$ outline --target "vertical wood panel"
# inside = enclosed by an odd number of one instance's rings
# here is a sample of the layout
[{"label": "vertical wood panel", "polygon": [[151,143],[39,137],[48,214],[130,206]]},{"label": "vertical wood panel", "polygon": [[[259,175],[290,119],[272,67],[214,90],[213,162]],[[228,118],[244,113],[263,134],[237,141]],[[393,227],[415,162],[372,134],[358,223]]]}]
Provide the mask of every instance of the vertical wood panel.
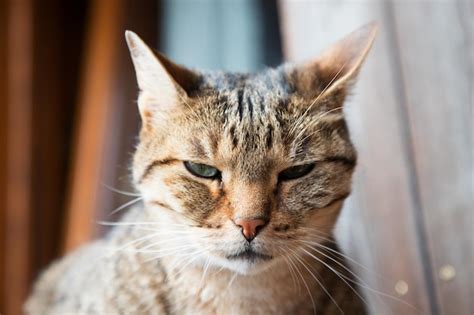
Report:
[{"label": "vertical wood panel", "polygon": [[[132,154],[136,144],[139,126],[139,115],[136,101],[138,92],[134,69],[124,37],[121,36],[115,46],[118,55],[116,69],[116,75],[113,79],[112,85],[113,93],[113,105],[114,109],[111,113],[114,126],[106,144],[105,151],[109,152],[107,161],[104,165],[104,170],[101,176],[101,183],[126,191],[133,192],[134,188],[131,178],[130,166]],[[160,9],[157,0],[142,0],[139,7],[134,0],[125,0],[124,9],[127,13],[118,29],[122,31],[128,29],[137,33],[151,47],[156,48],[159,40],[156,23]],[[126,208],[112,216],[110,212],[135,198],[112,191],[104,185],[100,185],[99,191],[104,200],[98,214],[99,219],[112,222],[128,210]],[[102,236],[110,227],[99,226],[95,224]]]},{"label": "vertical wood panel", "polygon": [[106,1],[102,0],[95,3],[91,10],[91,19],[89,23],[89,37],[84,58],[85,62],[82,77],[81,99],[79,100],[80,116],[76,122],[78,126],[74,154],[74,167],[71,185],[68,223],[66,229],[66,250],[70,250],[94,237],[102,235],[107,229],[97,224],[96,220],[113,220],[123,213],[126,209],[111,217],[112,210],[130,201],[130,197],[124,196],[110,190],[108,185],[127,191],[132,191],[129,165],[138,130],[139,118],[136,102],[137,94],[135,75],[124,36],[124,30],[132,29],[142,36],[151,47],[155,47],[158,39],[156,23],[159,11],[158,0],[141,0],[139,7],[134,0]]},{"label": "vertical wood panel", "polygon": [[6,174],[6,184],[5,245],[8,253],[5,257],[5,268],[4,291],[8,293],[8,298],[5,298],[4,307],[5,314],[20,314],[22,303],[26,296],[30,277],[30,250],[31,246],[29,233],[31,197],[30,193],[31,171],[31,141],[32,97],[32,41],[33,37],[32,22],[32,0],[16,0],[8,2],[8,30],[6,38],[7,44],[7,89],[8,101],[6,129],[7,127],[6,158],[7,167]]},{"label": "vertical wood panel", "polygon": [[107,143],[108,135],[114,132],[111,125],[111,121],[113,117],[113,106],[112,83],[116,74],[117,56],[116,42],[123,40],[123,30],[119,28],[123,12],[123,1],[105,0],[97,0],[92,3],[85,50],[80,92],[75,137],[73,166],[70,185],[68,213],[66,228],[65,250],[68,251],[89,240],[96,235],[96,215],[103,201],[99,193],[100,189],[101,176],[104,170],[103,166],[107,158],[103,153]]},{"label": "vertical wood panel", "polygon": [[[406,105],[413,142],[413,153],[416,164],[416,172],[424,219],[426,223],[433,270],[437,293],[443,314],[470,314],[474,311],[472,301],[474,289],[474,264],[473,257],[474,239],[472,229],[473,219],[473,181],[474,175],[472,150],[473,124],[472,109],[473,71],[472,28],[473,12],[467,1],[417,1],[409,3],[394,1],[393,12],[396,23],[397,39],[399,47],[400,61],[406,95]],[[452,280],[446,281],[439,280],[443,266],[453,266],[457,274]]]},{"label": "vertical wood panel", "polygon": [[[6,253],[5,242],[5,235],[4,231],[6,211],[6,177],[7,165],[6,154],[0,154],[0,236],[0,314],[4,314],[5,294],[4,277]],[[7,106],[8,102],[7,89],[7,40],[0,40],[0,152],[6,152],[7,148],[6,140],[7,136]],[[7,30],[7,11],[8,13],[7,1],[0,0],[0,38],[7,38],[8,31]]]},{"label": "vertical wood panel", "polygon": [[[354,93],[345,108],[352,136],[359,153],[359,164],[355,173],[353,193],[346,203],[337,232],[347,252],[370,271],[354,266],[371,287],[400,299],[411,305],[377,294],[370,290],[364,290],[374,314],[417,314],[430,312],[429,292],[424,271],[424,259],[419,248],[424,245],[419,239],[413,214],[417,210],[416,197],[411,189],[412,180],[404,130],[406,122],[400,112],[401,97],[397,86],[399,82],[395,72],[390,21],[387,17],[387,2],[339,2],[281,1],[284,47],[289,60],[301,60],[315,56],[327,45],[361,25],[375,19],[380,22],[379,34],[364,66]],[[408,292],[403,296],[398,296],[394,288],[400,280],[408,284]]]},{"label": "vertical wood panel", "polygon": [[31,261],[33,270],[35,274],[54,258],[58,257],[61,244],[61,227],[63,223],[66,195],[66,184],[70,157],[69,152],[71,144],[72,123],[77,91],[79,61],[83,39],[84,18],[87,5],[87,1],[73,2],[67,2],[60,0],[43,0],[34,2],[33,20],[35,21],[33,47],[33,92],[32,149],[33,162],[32,177],[32,201],[31,209],[32,221],[31,232],[34,238]]}]

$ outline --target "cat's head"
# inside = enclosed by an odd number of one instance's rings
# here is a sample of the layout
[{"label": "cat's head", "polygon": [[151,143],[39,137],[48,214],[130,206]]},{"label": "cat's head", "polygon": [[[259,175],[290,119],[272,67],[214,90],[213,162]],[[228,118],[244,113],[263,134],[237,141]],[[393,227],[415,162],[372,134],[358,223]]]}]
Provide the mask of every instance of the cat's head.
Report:
[{"label": "cat's head", "polygon": [[331,233],[345,198],[350,194],[351,178],[356,162],[356,153],[351,143],[342,108],[344,100],[372,44],[376,31],[376,25],[371,23],[352,33],[332,46],[316,59],[297,65],[285,65],[255,74],[193,71],[177,65],[159,54],[154,54],[136,34],[127,31],[126,37],[135,67],[140,91],[138,102],[142,123],[139,143],[134,157],[133,168],[134,181],[144,200],[149,217],[158,222],[171,252],[193,254],[197,263],[209,262],[214,266],[222,266],[243,273],[258,272],[273,263],[301,250],[315,242],[324,243]]}]

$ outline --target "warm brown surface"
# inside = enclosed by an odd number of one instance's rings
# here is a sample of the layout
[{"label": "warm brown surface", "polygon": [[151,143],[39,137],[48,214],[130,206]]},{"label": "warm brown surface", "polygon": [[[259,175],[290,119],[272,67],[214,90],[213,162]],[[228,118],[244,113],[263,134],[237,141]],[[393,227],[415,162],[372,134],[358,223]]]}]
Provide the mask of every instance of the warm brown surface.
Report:
[{"label": "warm brown surface", "polygon": [[124,31],[131,28],[146,38],[151,44],[156,46],[157,34],[156,24],[159,6],[155,0],[141,1],[141,6],[134,5],[135,1],[108,1],[98,2],[91,9],[90,30],[85,50],[81,81],[82,86],[78,106],[80,113],[75,123],[77,127],[74,148],[75,154],[69,193],[68,219],[65,237],[66,241],[64,250],[67,251],[103,233],[101,226],[95,222],[100,219],[107,220],[115,219],[111,215],[112,210],[131,199],[109,190],[106,185],[130,191],[129,171],[128,166],[138,127],[138,114],[134,100],[136,96],[136,85],[134,73],[124,38]]},{"label": "warm brown surface", "polygon": [[[6,152],[6,138],[7,92],[7,57],[6,53],[7,47],[7,40],[1,40],[0,43],[0,152]],[[0,227],[3,227],[5,223],[6,189],[6,178],[2,174],[6,174],[6,158],[5,154],[0,154]],[[4,261],[6,254],[4,241],[4,233],[1,229],[0,240],[0,313],[4,313],[4,271]],[[6,38],[7,30],[7,8],[6,1],[0,1],[0,38]]]},{"label": "warm brown surface", "polygon": [[72,124],[77,93],[78,73],[82,48],[87,1],[73,2],[57,0],[44,0],[35,2],[34,10],[33,71],[33,91],[32,150],[33,161],[32,178],[32,199],[34,203],[32,207],[32,223],[31,231],[34,236],[34,244],[31,261],[33,268],[44,268],[53,258],[58,256],[61,242],[60,233],[64,218],[64,209],[67,175],[70,159]]},{"label": "warm brown surface", "polygon": [[32,90],[32,19],[32,2],[28,0],[10,1],[7,9],[8,15],[8,31],[5,38],[7,43],[7,93],[6,152],[6,190],[4,243],[8,253],[5,257],[4,290],[8,295],[4,302],[4,314],[19,314],[21,305],[26,295],[31,274],[30,264],[30,256],[31,241],[30,237],[31,201],[31,191],[30,187],[32,158],[31,149]]},{"label": "warm brown surface", "polygon": [[106,0],[93,2],[90,13],[90,20],[87,33],[83,68],[81,74],[80,91],[73,149],[73,167],[71,172],[66,231],[64,247],[66,251],[74,248],[95,236],[95,229],[96,211],[99,207],[100,203],[98,194],[103,170],[104,149],[106,145],[108,131],[112,133],[110,122],[113,117],[112,113],[113,99],[111,94],[112,90],[113,79],[116,75],[117,52],[115,44],[122,39],[121,32],[119,27],[122,17],[123,5],[122,1]]}]

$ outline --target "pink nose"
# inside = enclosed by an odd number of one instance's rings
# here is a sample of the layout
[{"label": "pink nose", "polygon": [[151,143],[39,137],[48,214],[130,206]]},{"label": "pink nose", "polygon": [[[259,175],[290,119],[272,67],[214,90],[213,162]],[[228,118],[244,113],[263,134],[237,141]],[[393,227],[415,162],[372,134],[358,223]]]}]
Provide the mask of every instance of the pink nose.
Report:
[{"label": "pink nose", "polygon": [[242,228],[242,232],[244,236],[249,242],[253,240],[264,225],[268,222],[262,219],[249,219],[239,218],[234,221],[236,225],[241,227]]}]

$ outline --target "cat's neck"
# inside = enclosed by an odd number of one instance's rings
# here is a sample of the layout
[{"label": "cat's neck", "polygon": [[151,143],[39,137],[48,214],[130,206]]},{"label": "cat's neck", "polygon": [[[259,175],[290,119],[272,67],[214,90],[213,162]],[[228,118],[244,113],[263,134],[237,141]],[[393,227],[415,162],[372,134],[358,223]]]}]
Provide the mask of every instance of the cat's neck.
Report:
[{"label": "cat's neck", "polygon": [[[183,264],[178,259],[171,257],[161,259],[161,265],[167,273],[168,285],[171,293],[170,297],[179,308],[179,313],[193,313],[192,307],[196,313],[200,313],[199,307],[206,312],[211,309],[218,313],[252,313],[256,305],[266,308],[264,313],[280,313],[286,309],[285,314],[312,299],[318,299],[319,291],[318,284],[301,263],[296,261],[291,265],[283,259],[276,262],[263,271],[250,275],[243,275],[227,269],[211,266],[192,264],[183,269],[175,266]],[[311,266],[309,261],[304,262],[314,274],[319,273],[320,266],[315,265]]]}]

